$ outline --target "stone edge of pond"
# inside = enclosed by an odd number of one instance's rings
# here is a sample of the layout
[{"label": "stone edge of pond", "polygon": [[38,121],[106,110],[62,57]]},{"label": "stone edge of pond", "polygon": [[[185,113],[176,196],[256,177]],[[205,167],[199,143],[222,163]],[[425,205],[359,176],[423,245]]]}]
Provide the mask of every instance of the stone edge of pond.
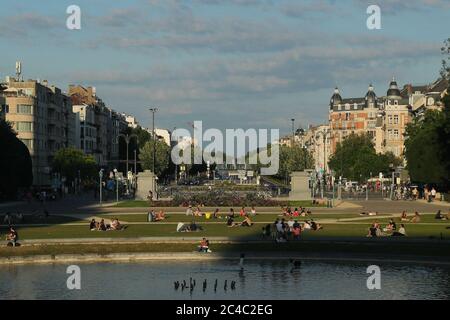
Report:
[{"label": "stone edge of pond", "polygon": [[[48,255],[19,256],[5,257],[0,258],[0,266],[11,265],[48,264],[99,263],[103,262],[118,263],[148,262],[165,261],[206,261],[235,260],[239,263],[240,254],[204,253],[193,252],[189,253],[184,252],[162,253],[122,253],[100,254],[70,254]],[[391,258],[393,257],[371,257],[367,255],[358,255],[350,254],[346,256],[336,256],[324,254],[320,256],[312,256],[295,254],[283,255],[271,253],[251,253],[246,255],[246,260],[288,260],[292,258],[308,261],[337,262],[397,263],[439,265],[450,266],[450,260],[443,260],[438,257],[426,257],[424,256]]]}]

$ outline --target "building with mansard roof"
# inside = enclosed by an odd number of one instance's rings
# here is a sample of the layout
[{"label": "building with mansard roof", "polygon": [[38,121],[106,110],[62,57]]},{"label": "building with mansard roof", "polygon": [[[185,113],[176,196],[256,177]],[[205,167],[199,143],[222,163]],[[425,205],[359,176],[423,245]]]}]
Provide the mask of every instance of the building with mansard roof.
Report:
[{"label": "building with mansard roof", "polygon": [[349,135],[368,133],[372,138],[377,153],[391,152],[398,157],[402,157],[404,153],[405,130],[407,125],[415,116],[419,116],[426,110],[441,110],[443,106],[442,100],[447,91],[448,83],[445,79],[440,79],[429,85],[405,85],[401,90],[394,77],[390,82],[385,95],[380,97],[376,95],[374,87],[370,85],[364,97],[356,98],[343,98],[338,88],[336,88],[330,100],[329,109],[330,145],[330,155],[335,152],[337,144],[341,142]]}]

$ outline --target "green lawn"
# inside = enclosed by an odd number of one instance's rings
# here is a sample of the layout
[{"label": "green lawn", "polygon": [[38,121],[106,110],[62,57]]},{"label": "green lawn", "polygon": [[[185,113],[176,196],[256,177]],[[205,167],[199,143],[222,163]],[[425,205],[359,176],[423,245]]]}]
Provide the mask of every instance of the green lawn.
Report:
[{"label": "green lawn", "polygon": [[[176,233],[176,224],[156,224],[129,225],[125,231],[109,231],[105,232],[95,231],[90,231],[87,224],[82,226],[55,225],[40,227],[18,227],[18,231],[21,239],[83,238],[122,237],[126,238],[147,237],[179,237],[226,236],[245,239],[248,238],[260,237],[262,225],[257,224],[250,228],[240,227],[229,228],[224,224],[215,224],[203,225],[204,230],[199,232],[191,233]],[[365,237],[370,223],[363,223],[359,224],[325,224],[323,230],[317,231],[308,231],[304,233],[304,238],[337,237]],[[445,238],[450,239],[450,229],[445,229],[450,224],[434,225],[411,224],[406,227],[409,238],[423,238],[434,237],[438,238],[442,235]],[[1,231],[1,236],[4,240],[6,230],[3,228]]]},{"label": "green lawn", "polygon": [[[207,219],[204,217],[197,217],[187,216],[184,214],[166,214],[166,218],[163,222],[189,222],[193,219],[198,222],[221,222],[225,223],[225,217],[220,218],[216,219]],[[117,218],[121,221],[134,222],[147,222],[147,214],[129,214],[125,215],[115,214],[102,214],[97,216],[107,219]],[[314,214],[307,217],[294,217],[293,220],[297,220],[302,221],[306,219],[313,219],[319,221],[325,219],[333,219],[354,218],[358,216],[354,214],[338,214],[340,215],[332,214]],[[283,218],[282,216],[275,214],[259,214],[251,218],[253,222],[272,222],[279,218]],[[244,220],[240,217],[236,217],[235,220],[236,222]],[[286,221],[290,219],[285,217]]]}]

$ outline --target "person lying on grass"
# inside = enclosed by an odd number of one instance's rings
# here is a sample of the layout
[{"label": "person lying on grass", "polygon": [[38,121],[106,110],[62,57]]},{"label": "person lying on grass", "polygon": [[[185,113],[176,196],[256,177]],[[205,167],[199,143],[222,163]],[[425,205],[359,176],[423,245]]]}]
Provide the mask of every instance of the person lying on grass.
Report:
[{"label": "person lying on grass", "polygon": [[242,222],[234,222],[234,219],[230,218],[228,219],[227,224],[228,227],[251,227],[253,224],[249,216],[247,214]]},{"label": "person lying on grass", "polygon": [[197,232],[203,230],[203,228],[195,223],[193,220],[190,224],[186,224],[181,222],[178,223],[176,231],[179,232]]}]

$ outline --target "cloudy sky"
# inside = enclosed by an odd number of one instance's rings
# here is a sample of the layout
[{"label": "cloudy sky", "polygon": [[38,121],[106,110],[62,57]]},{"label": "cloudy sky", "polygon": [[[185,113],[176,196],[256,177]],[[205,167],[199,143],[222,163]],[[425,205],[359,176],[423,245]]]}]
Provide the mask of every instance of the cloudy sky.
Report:
[{"label": "cloudy sky", "polygon": [[[382,11],[382,30],[368,30],[366,9],[374,1],[354,0],[143,0],[118,1],[102,0],[40,1],[24,0],[19,2],[3,1],[0,5],[0,78],[14,74],[15,60],[22,60],[24,78],[45,79],[65,90],[70,83],[96,86],[98,94],[107,104],[119,111],[135,115],[145,127],[150,123],[149,106],[158,106],[157,127],[187,127],[189,121],[204,120],[203,128],[280,128],[282,133],[290,132],[290,119],[295,117],[297,125],[304,126],[326,122],[329,100],[335,86],[339,86],[344,97],[363,96],[371,82],[379,96],[385,94],[390,79],[395,75],[400,85],[407,83],[425,84],[437,79],[440,66],[440,48],[444,39],[450,37],[450,0],[381,0],[377,2]],[[66,29],[66,8],[73,3],[81,7],[82,30]]]}]

